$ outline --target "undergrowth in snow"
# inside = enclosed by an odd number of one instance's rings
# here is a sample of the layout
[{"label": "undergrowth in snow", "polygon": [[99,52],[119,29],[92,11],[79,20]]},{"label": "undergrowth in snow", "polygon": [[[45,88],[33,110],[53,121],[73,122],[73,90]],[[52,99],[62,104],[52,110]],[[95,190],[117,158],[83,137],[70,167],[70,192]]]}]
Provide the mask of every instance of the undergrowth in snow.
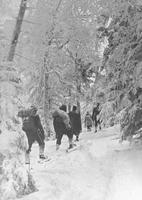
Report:
[{"label": "undergrowth in snow", "polygon": [[30,193],[36,191],[36,187],[35,182],[32,176],[29,172],[25,167],[24,162],[24,151],[26,148],[27,143],[25,135],[23,132],[13,131],[10,132],[5,130],[5,132],[1,135],[0,136],[0,150],[1,154],[0,161],[0,199],[3,200],[12,200],[16,198]]}]

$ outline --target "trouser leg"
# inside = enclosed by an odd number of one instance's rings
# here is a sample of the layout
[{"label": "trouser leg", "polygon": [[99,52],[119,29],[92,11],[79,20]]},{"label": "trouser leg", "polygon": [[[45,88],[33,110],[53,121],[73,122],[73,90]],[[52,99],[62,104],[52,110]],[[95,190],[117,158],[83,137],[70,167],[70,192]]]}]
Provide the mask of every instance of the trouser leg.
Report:
[{"label": "trouser leg", "polygon": [[44,156],[45,143],[43,144],[39,144],[39,158],[45,157]]},{"label": "trouser leg", "polygon": [[98,123],[99,130],[101,130],[101,120],[99,119],[97,123]]},{"label": "trouser leg", "polygon": [[30,136],[33,136],[29,133],[26,133],[28,140],[28,149],[26,150],[25,157],[25,162],[26,164],[30,164],[30,154],[32,145],[34,141],[34,138]]},{"label": "trouser leg", "polygon": [[76,135],[76,141],[79,141],[79,133],[74,134]]},{"label": "trouser leg", "polygon": [[91,131],[91,126],[89,124],[87,127],[87,131]]},{"label": "trouser leg", "polygon": [[56,150],[58,150],[60,145],[61,145],[61,141],[63,136],[63,133],[56,133]]},{"label": "trouser leg", "polygon": [[98,124],[97,119],[95,119],[95,132],[97,132],[97,128]]},{"label": "trouser leg", "polygon": [[44,137],[41,133],[40,135],[40,132],[37,132],[37,138],[36,139],[39,145],[39,158],[45,158],[44,154],[45,146]]},{"label": "trouser leg", "polygon": [[69,142],[69,148],[72,148],[73,146],[73,133],[71,129],[69,130],[67,130],[67,134]]},{"label": "trouser leg", "polygon": [[77,136],[76,137],[76,140],[74,141],[79,141],[79,137],[80,131],[78,130],[74,130],[73,128],[73,135]]},{"label": "trouser leg", "polygon": [[25,152],[25,164],[30,164],[30,153]]},{"label": "trouser leg", "polygon": [[76,136],[76,141],[79,141],[79,135]]}]

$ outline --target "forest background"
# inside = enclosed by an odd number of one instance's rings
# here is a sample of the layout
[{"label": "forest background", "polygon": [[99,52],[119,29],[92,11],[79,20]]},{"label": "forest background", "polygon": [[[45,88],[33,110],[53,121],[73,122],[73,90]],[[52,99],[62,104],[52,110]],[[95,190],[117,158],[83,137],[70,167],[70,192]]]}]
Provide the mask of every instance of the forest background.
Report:
[{"label": "forest background", "polygon": [[[121,114],[129,105],[133,105],[129,110],[130,115],[133,113],[137,104],[141,104],[142,98],[142,4],[140,0],[51,0],[0,0],[0,97],[1,151],[1,165],[4,166],[12,165],[11,170],[8,174],[9,167],[5,167],[5,172],[1,174],[1,186],[0,193],[3,195],[9,195],[6,188],[8,184],[13,190],[13,195],[17,196],[29,193],[36,189],[33,179],[28,172],[24,169],[27,179],[19,178],[19,168],[14,168],[15,164],[23,169],[20,159],[22,152],[26,147],[23,144],[25,139],[17,118],[17,113],[19,109],[27,107],[32,104],[37,106],[45,129],[47,140],[53,135],[52,125],[52,111],[63,103],[67,105],[69,111],[72,105],[77,104],[80,110],[83,122],[86,111],[92,112],[93,107],[96,102],[101,102],[101,117],[103,122],[103,126],[111,126],[120,122]],[[12,147],[7,149],[9,142]],[[12,178],[11,174],[16,174]],[[13,153],[16,157],[13,159]],[[3,172],[3,167],[1,167],[1,171]]]}]

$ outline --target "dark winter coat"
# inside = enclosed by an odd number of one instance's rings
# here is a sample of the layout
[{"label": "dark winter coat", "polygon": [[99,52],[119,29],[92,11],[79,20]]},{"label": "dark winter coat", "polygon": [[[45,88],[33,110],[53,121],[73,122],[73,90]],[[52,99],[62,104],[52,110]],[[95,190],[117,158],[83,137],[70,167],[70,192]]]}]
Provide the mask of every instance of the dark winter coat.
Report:
[{"label": "dark winter coat", "polygon": [[45,136],[44,135],[44,130],[41,123],[39,115],[34,115],[36,116],[31,116],[23,118],[23,124],[22,128],[24,132],[25,131],[27,135],[28,139],[30,137],[31,139],[35,139],[33,138],[36,137],[40,134],[41,139],[44,140]]},{"label": "dark winter coat", "polygon": [[55,110],[52,116],[53,116],[53,124],[56,134],[61,133],[66,134],[66,131],[71,128],[70,124],[70,120],[68,114],[64,111],[60,110],[56,110],[56,112]]},{"label": "dark winter coat", "polygon": [[100,110],[99,106],[95,107],[94,107],[92,115],[92,119],[93,121],[97,120],[97,116],[99,115],[100,111]]},{"label": "dark winter coat", "polygon": [[70,122],[71,120],[71,126],[74,134],[79,134],[82,129],[81,124],[81,120],[80,113],[76,113],[75,111],[71,111],[70,113],[69,111]]}]

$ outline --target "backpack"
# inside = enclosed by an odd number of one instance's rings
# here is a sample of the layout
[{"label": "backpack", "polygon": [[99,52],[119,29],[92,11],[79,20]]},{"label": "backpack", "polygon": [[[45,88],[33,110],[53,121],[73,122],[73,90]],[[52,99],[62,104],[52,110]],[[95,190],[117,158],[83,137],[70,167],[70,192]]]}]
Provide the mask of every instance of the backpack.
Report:
[{"label": "backpack", "polygon": [[30,117],[27,117],[23,118],[23,124],[22,129],[25,131],[33,131],[33,132],[37,130],[37,127],[35,125],[34,119],[31,115]]}]

